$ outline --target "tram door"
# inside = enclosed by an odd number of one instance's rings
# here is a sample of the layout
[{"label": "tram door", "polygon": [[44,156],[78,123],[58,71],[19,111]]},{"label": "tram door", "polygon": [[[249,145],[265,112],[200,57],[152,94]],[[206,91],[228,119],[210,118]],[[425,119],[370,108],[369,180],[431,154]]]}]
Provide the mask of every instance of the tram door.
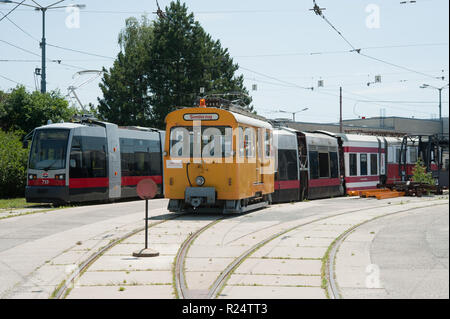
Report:
[{"label": "tram door", "polygon": [[255,151],[256,161],[256,174],[255,183],[259,184],[263,182],[262,172],[263,173],[262,165],[263,157],[262,159],[263,153],[263,147],[262,143],[263,139],[261,135],[261,130],[258,130],[256,136],[256,141],[255,145],[256,149]]},{"label": "tram door", "polygon": [[298,153],[299,161],[298,159],[299,167],[300,188],[299,195],[299,200],[303,200],[306,199],[308,192],[308,159],[307,154],[306,137],[299,132],[297,132],[298,149]]}]

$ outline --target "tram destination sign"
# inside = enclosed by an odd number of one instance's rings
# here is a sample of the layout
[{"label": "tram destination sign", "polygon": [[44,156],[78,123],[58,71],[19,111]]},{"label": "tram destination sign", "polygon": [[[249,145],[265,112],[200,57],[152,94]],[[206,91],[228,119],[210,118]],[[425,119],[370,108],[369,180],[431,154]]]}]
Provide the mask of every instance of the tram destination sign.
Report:
[{"label": "tram destination sign", "polygon": [[189,114],[184,114],[183,117],[185,121],[214,121],[219,119],[219,115],[216,113],[187,113]]}]

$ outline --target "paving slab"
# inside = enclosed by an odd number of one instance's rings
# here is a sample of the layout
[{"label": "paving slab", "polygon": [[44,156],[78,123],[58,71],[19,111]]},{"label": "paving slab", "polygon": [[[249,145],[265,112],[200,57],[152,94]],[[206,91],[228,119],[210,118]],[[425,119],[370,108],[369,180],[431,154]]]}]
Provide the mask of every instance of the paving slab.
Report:
[{"label": "paving slab", "polygon": [[201,271],[199,272],[208,271],[216,271],[220,272],[226,268],[235,258],[230,258],[226,257],[222,258],[217,257],[213,258],[195,258],[189,257],[185,259],[185,264],[184,268],[186,272],[195,271]]},{"label": "paving slab", "polygon": [[103,271],[99,272],[87,271],[76,281],[76,286],[91,286],[114,285],[122,285],[124,284],[133,285],[134,283],[142,285],[157,284],[172,284],[172,271]]},{"label": "paving slab", "polygon": [[[104,255],[109,256],[117,255],[120,256],[131,256],[133,252],[144,248],[144,243],[129,244],[121,243],[106,251]],[[148,247],[153,249],[157,251],[162,255],[176,255],[179,248],[179,244],[165,244],[157,243],[159,244],[152,243],[148,243]]]},{"label": "paving slab", "polygon": [[[150,233],[149,232],[148,239],[148,243],[151,244],[181,244],[186,239],[186,235],[178,235],[180,234],[175,235],[171,234],[165,235],[158,235]],[[144,243],[145,241],[145,236],[144,234],[140,234],[127,239],[122,242],[125,244],[137,244]]]},{"label": "paving slab", "polygon": [[353,245],[349,246],[343,246],[339,247],[339,251],[338,251],[340,258],[339,262],[339,266],[344,268],[347,267],[357,266],[361,267],[366,267],[373,263],[368,252],[370,248],[370,244],[366,243],[362,243],[358,242],[359,245],[354,245],[355,243],[349,242]]},{"label": "paving slab", "polygon": [[320,275],[321,264],[320,260],[275,259],[266,259],[252,258],[244,261],[235,271],[236,273],[253,274],[263,274],[294,275],[307,274]]},{"label": "paving slab", "polygon": [[321,287],[321,276],[312,276],[290,275],[258,275],[236,274],[232,274],[226,285],[233,285],[231,286],[239,285],[254,286],[252,285],[265,286],[310,286]]},{"label": "paving slab", "polygon": [[65,252],[58,256],[52,259],[51,262],[52,265],[65,265],[80,264],[83,262],[93,254],[88,251],[74,251],[70,250],[70,251]]},{"label": "paving slab", "polygon": [[221,273],[221,271],[186,271],[185,273],[185,277],[187,288],[191,290],[202,290],[209,289],[212,284],[218,277]]},{"label": "paving slab", "polygon": [[174,259],[174,256],[161,256],[149,258],[131,257],[133,256],[102,256],[92,265],[89,268],[90,271],[108,271],[112,270],[119,271],[148,270],[171,270]]},{"label": "paving slab", "polygon": [[218,298],[221,299],[326,299],[325,291],[323,289],[315,287],[298,287],[254,286],[226,286]]},{"label": "paving slab", "polygon": [[205,258],[228,257],[232,258],[232,257],[236,258],[244,252],[249,249],[250,246],[220,246],[220,244],[214,245],[198,244],[194,243],[189,249],[188,254],[189,257],[196,258],[201,257]]},{"label": "paving slab", "polygon": [[340,290],[343,296],[345,296],[345,299],[388,299],[389,297],[385,289],[382,288],[378,289],[360,288],[343,288]]},{"label": "paving slab", "polygon": [[[351,287],[360,289],[363,288],[367,288],[367,284],[366,282],[370,280],[371,269],[366,267],[369,265],[355,266],[345,266],[338,264],[335,269],[335,280],[338,282],[339,288],[346,288]],[[381,281],[377,287],[382,288]],[[370,270],[367,273],[366,270]]]},{"label": "paving slab", "polygon": [[273,247],[265,245],[252,254],[252,257],[261,258],[261,257],[278,258],[282,257],[295,258],[321,258],[325,255],[327,248],[326,246],[322,247],[301,247],[283,246]]},{"label": "paving slab", "polygon": [[119,291],[120,287],[114,286],[105,286],[83,287],[79,287],[72,290],[67,299],[172,299],[175,297],[173,289],[171,285],[152,285],[130,286],[123,285],[123,291]]}]

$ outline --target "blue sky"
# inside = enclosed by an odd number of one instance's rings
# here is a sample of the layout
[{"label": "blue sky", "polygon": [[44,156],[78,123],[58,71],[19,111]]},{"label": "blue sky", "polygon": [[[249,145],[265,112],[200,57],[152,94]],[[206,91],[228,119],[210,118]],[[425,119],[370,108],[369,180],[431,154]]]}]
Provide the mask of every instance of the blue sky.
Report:
[{"label": "blue sky", "polygon": [[[440,88],[449,82],[449,2],[445,0],[419,0],[414,4],[400,4],[400,0],[317,0],[326,17],[342,34],[352,46],[371,58],[348,51],[353,48],[320,17],[309,10],[313,5],[312,0],[284,0],[278,1],[252,0],[239,1],[193,0],[185,2],[206,31],[221,42],[241,68],[237,73],[245,75],[245,83],[253,98],[253,103],[258,113],[269,118],[290,117],[289,114],[276,112],[280,110],[294,112],[305,108],[309,109],[296,115],[297,121],[316,122],[337,122],[339,118],[339,87],[343,86],[343,119],[378,116],[383,112],[388,116],[403,116],[429,119],[438,116],[438,90],[420,88],[423,82]],[[63,9],[47,12],[46,37],[49,44],[99,55],[94,56],[48,46],[46,51],[49,59],[62,60],[62,64],[47,62],[47,90],[59,89],[65,96],[70,85],[80,86],[76,91],[84,104],[96,102],[101,93],[98,84],[100,80],[93,75],[74,75],[77,71],[111,66],[118,51],[117,36],[128,16],[139,17],[146,12],[154,20],[155,1],[82,0],[78,1],[65,0],[62,4],[85,4],[86,8],[80,11],[79,28],[68,28],[66,24],[69,14]],[[21,6],[0,22],[0,89],[8,91],[20,82],[30,90],[35,89],[34,69],[40,66],[41,13]],[[377,14],[367,9],[379,8],[379,28],[368,28],[366,21]],[[448,88],[442,94],[444,116],[448,116]],[[0,4],[0,12],[6,14],[14,4]],[[381,83],[366,84],[374,81],[375,75],[381,75]],[[57,1],[35,0],[43,6]],[[161,6],[168,6],[169,0],[158,0]],[[324,87],[317,88],[318,80],[324,80]],[[257,91],[251,91],[253,84],[257,84]],[[445,75],[445,81],[434,78]],[[303,89],[314,86],[314,90]]]}]

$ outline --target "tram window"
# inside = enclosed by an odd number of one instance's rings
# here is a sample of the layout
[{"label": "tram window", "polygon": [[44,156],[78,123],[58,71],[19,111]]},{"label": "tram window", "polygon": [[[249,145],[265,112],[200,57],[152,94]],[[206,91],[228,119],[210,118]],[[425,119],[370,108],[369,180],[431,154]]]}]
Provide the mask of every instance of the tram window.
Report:
[{"label": "tram window", "polygon": [[397,163],[401,160],[401,156],[400,149],[398,148],[396,148],[396,155],[394,161],[396,163]]},{"label": "tram window", "polygon": [[298,178],[296,151],[294,150],[278,150],[278,180],[286,181],[287,180],[297,180]]},{"label": "tram window", "polygon": [[74,136],[72,140],[70,159],[70,167],[69,174],[71,178],[83,178],[102,177],[106,177],[106,138],[102,137],[78,136]]},{"label": "tram window", "polygon": [[285,150],[287,162],[287,166],[288,180],[296,180],[298,179],[297,162],[297,158],[296,151],[294,150],[287,150],[286,152]]},{"label": "tram window", "polygon": [[319,175],[321,178],[324,177],[329,177],[330,173],[329,172],[329,157],[328,153],[319,153]]},{"label": "tram window", "polygon": [[318,152],[316,151],[310,151],[309,154],[309,159],[310,175],[310,179],[318,179],[319,177],[319,167]]},{"label": "tram window", "polygon": [[122,176],[144,176],[161,175],[161,169],[160,160],[161,156],[159,142],[152,140],[122,138],[120,138],[121,168]]},{"label": "tram window", "polygon": [[377,175],[378,173],[378,158],[377,154],[370,154],[370,169],[371,175]]},{"label": "tram window", "polygon": [[[201,157],[218,157],[231,156],[232,152],[232,131],[231,127],[215,127],[201,126],[200,147]],[[172,127],[170,134],[170,155],[173,157],[194,157],[194,135],[196,131],[191,127]]]},{"label": "tram window", "polygon": [[349,160],[350,176],[357,176],[357,154],[352,153],[354,154],[349,154]]},{"label": "tram window", "polygon": [[417,161],[417,149],[415,148],[410,148],[410,163],[415,164]]},{"label": "tram window", "polygon": [[278,179],[276,180],[288,180],[287,175],[288,177],[287,168],[287,163],[286,154],[282,151],[279,150],[278,155]]},{"label": "tram window", "polygon": [[265,157],[270,157],[270,147],[271,135],[270,131],[265,131],[264,147],[265,149]]},{"label": "tram window", "polygon": [[34,136],[32,146],[30,153],[30,158],[29,167],[32,169],[41,169],[52,170],[65,168],[66,158],[67,142],[69,134],[69,130],[63,129],[45,129],[41,130],[37,130]]},{"label": "tram window", "polygon": [[339,174],[339,165],[337,152],[330,152],[330,164],[331,178],[338,178]]},{"label": "tram window", "polygon": [[362,176],[366,176],[368,172],[367,161],[367,154],[360,154],[360,175]]},{"label": "tram window", "polygon": [[245,128],[244,133],[244,147],[245,157],[250,158],[256,157],[255,156],[255,139],[256,135],[253,128]]}]

